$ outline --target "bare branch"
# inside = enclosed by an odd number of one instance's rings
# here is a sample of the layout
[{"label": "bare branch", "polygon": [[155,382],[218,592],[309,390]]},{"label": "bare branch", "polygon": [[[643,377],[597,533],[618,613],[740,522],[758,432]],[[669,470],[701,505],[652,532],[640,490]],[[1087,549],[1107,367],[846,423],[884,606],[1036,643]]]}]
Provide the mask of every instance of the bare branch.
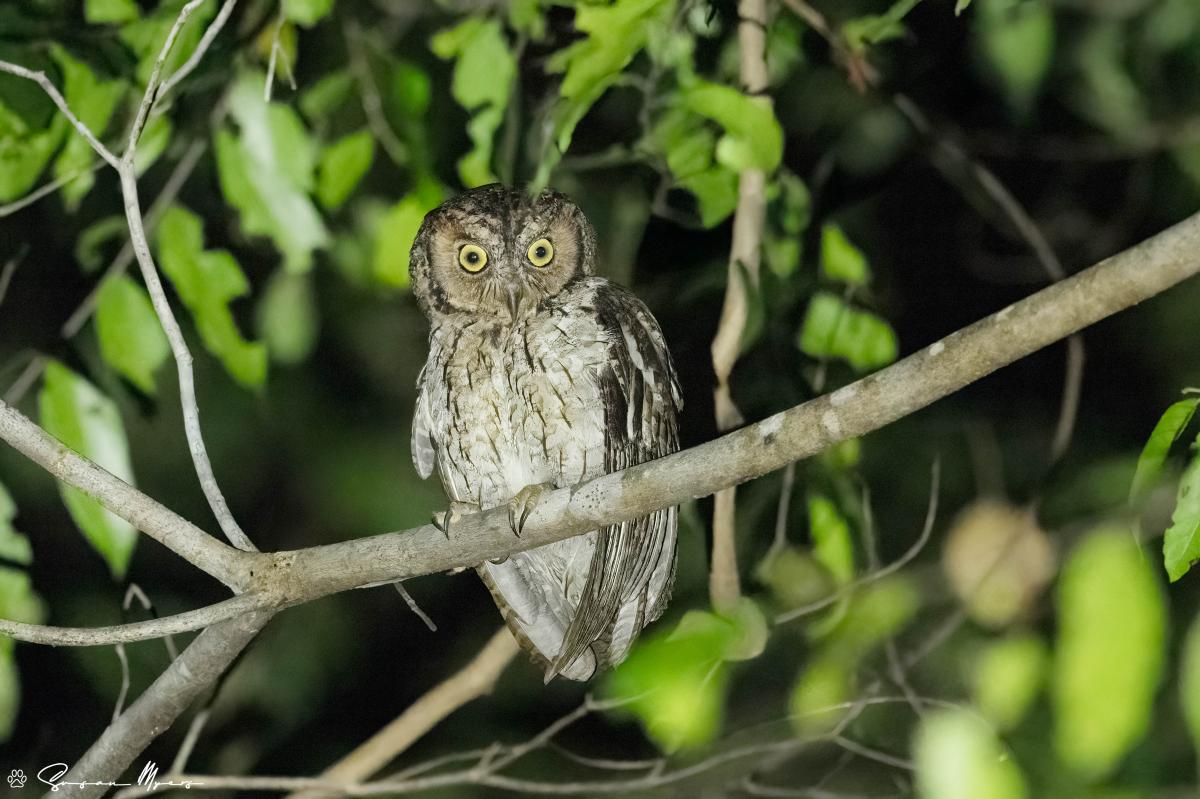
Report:
[{"label": "bare branch", "polygon": [[171,726],[180,714],[216,680],[270,619],[271,612],[258,612],[214,626],[201,633],[184,651],[116,721],[108,726],[99,738],[62,778],[63,782],[88,782],[86,786],[60,786],[50,795],[75,799],[97,799],[109,789],[97,783],[117,780],[138,755],[160,734]]},{"label": "bare branch", "polygon": [[[515,641],[507,628],[501,628],[469,664],[422,696],[399,716],[369,739],[321,774],[321,779],[353,785],[375,774],[448,715],[473,699],[489,693],[502,672],[519,651]],[[314,799],[328,794],[318,792],[296,794],[291,799]]]},{"label": "bare branch", "polygon": [[66,185],[87,174],[93,173],[104,166],[104,162],[95,162],[88,167],[64,175],[42,186],[19,199],[0,207],[0,218],[6,217],[31,205],[44,197],[54,193]]},{"label": "bare branch", "polygon": [[271,555],[241,553],[221,544],[136,490],[62,446],[19,413],[0,402],[0,436],[68,484],[77,487],[228,585],[254,590],[252,601],[276,609],[340,591],[469,566],[624,521],[740,483],[810,456],[838,442],[865,434],[906,416],[1006,365],[1200,272],[1200,217],[1199,213],[1135,247],[1049,287],[848,386],[691,449],[544,494],[518,540],[512,536],[505,507],[463,517],[451,541],[434,525]]},{"label": "bare branch", "polygon": [[408,164],[408,148],[396,135],[386,117],[382,98],[366,55],[365,38],[357,22],[349,17],[343,25],[343,34],[347,44],[347,52],[351,70],[359,87],[360,101],[370,129],[396,166]]},{"label": "bare branch", "polygon": [[[715,412],[718,431],[726,431],[739,426],[744,420],[732,398],[729,380],[741,348],[742,339],[749,316],[749,289],[747,285],[757,286],[766,209],[766,175],[760,169],[745,169],[739,175],[738,201],[733,223],[733,234],[726,281],[726,291],[717,331],[711,346],[711,356],[717,383],[715,391]],[[710,596],[714,608],[725,611],[735,605],[741,595],[735,546],[736,524],[736,488],[730,487],[716,493],[713,515],[713,537],[710,573]],[[766,49],[767,10],[765,0],[738,0],[738,40],[740,51],[740,79],[746,92],[769,107]]]},{"label": "bare branch", "polygon": [[413,614],[418,617],[430,632],[437,632],[438,629],[436,624],[432,619],[418,604],[403,584],[403,581],[396,581],[394,585],[398,593],[403,599]]},{"label": "bare branch", "polygon": [[119,164],[117,157],[99,141],[90,129],[77,118],[68,105],[64,97],[43,72],[31,70],[25,67],[5,61],[0,61],[0,72],[4,72],[36,82],[50,98],[80,135],[84,137],[92,147],[110,166],[117,168]]},{"label": "bare branch", "polygon": [[[204,137],[198,137],[192,141],[180,159],[145,215],[144,226],[148,233],[152,233],[165,210],[173,203],[207,149],[208,142]],[[62,338],[73,338],[92,316],[96,308],[99,294],[105,283],[123,275],[134,259],[133,245],[127,240],[105,272],[103,276],[62,326],[61,332]],[[226,106],[222,103],[218,106],[223,113]]]},{"label": "bare branch", "polygon": [[0,304],[2,304],[6,296],[14,274],[21,263],[27,254],[29,249],[27,244],[22,244],[14,255],[8,259],[0,270]]},{"label": "bare branch", "polygon": [[237,0],[226,0],[216,16],[204,33],[195,50],[184,64],[162,83],[157,96],[162,97],[187,77],[198,65],[216,37],[221,31],[237,4]]},{"label": "bare branch", "polygon": [[93,497],[107,508],[194,565],[235,590],[245,587],[252,582],[246,570],[253,567],[246,559],[240,559],[237,551],[217,540],[132,486],[71,450],[48,434],[17,410],[0,400],[0,438],[42,467],[53,476]]},{"label": "bare branch", "polygon": [[79,628],[46,626],[0,619],[0,633],[21,641],[56,646],[102,646],[129,643],[180,634],[201,629],[242,616],[249,612],[261,609],[271,604],[259,595],[248,593],[238,595],[206,607],[149,620],[109,626]]},{"label": "bare branch", "polygon": [[775,623],[783,623],[818,611],[832,605],[866,585],[880,580],[895,573],[914,560],[923,549],[931,536],[936,519],[940,493],[940,460],[935,460],[931,472],[931,484],[926,516],[922,531],[911,547],[899,558],[888,565],[847,584],[831,594],[821,599],[780,614],[776,616]]},{"label": "bare branch", "polygon": [[257,550],[233,517],[216,480],[202,435],[195,391],[192,357],[162,286],[148,244],[138,197],[137,177],[134,165],[137,144],[149,113],[157,96],[158,79],[163,65],[183,24],[191,13],[203,0],[191,0],[181,10],[160,51],[130,132],[126,149],[118,166],[131,244],[154,308],[169,342],[177,367],[184,427],[194,467],[203,492],[223,532],[233,545],[245,551]]}]

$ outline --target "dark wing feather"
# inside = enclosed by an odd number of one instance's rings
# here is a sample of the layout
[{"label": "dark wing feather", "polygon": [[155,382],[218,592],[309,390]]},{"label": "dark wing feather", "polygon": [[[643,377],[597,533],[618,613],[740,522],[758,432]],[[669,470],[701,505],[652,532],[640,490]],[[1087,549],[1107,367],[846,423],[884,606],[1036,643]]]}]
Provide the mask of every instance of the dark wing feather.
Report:
[{"label": "dark wing feather", "polygon": [[[599,281],[594,300],[597,314],[609,338],[609,364],[599,377],[605,416],[605,472],[613,472],[678,450],[677,416],[683,403],[672,360],[658,325],[644,304],[634,294],[615,284]],[[663,509],[641,518],[598,530],[596,545],[578,609],[565,635],[562,649],[553,664],[551,675],[570,663],[609,630],[622,606],[643,592],[661,558],[668,557],[674,569],[674,547],[665,547],[675,517],[672,509]],[[670,582],[653,606],[641,610],[645,622],[660,615]]]}]

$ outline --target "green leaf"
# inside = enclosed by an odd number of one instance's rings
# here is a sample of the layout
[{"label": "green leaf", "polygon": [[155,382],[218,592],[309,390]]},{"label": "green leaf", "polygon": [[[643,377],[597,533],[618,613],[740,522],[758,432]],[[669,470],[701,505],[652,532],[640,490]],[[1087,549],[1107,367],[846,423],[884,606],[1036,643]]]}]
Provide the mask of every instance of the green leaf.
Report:
[{"label": "green leaf", "polygon": [[965,710],[952,709],[935,711],[923,716],[913,746],[915,758],[918,795],[924,799],[1025,799],[1028,791],[1020,769],[988,726]]},{"label": "green leaf", "polygon": [[497,182],[491,166],[494,137],[503,120],[516,74],[516,62],[500,21],[494,18],[470,17],[459,25],[435,35],[431,41],[431,50],[442,59],[455,58],[451,91],[455,99],[473,115],[466,128],[473,145],[473,149],[458,162],[458,172],[465,186],[471,187]]},{"label": "green leaf", "polygon": [[32,550],[27,537],[17,531],[13,525],[16,514],[16,508],[15,504],[2,483],[0,483],[0,559],[28,566],[32,561]]},{"label": "green leaf", "polygon": [[27,121],[0,98],[0,202],[6,202],[23,196],[32,188],[68,131],[69,123],[61,114],[55,114],[47,127],[43,129],[32,129]]},{"label": "green leaf", "polygon": [[293,272],[304,272],[311,268],[313,251],[328,245],[329,235],[321,218],[308,195],[313,186],[317,154],[315,145],[292,108],[275,103],[265,104],[261,97],[262,75],[244,73],[231,92],[230,109],[240,128],[238,137],[227,130],[218,131],[215,139],[219,181],[226,200],[240,212],[241,225],[247,234],[269,236],[284,257],[284,267]]},{"label": "green leaf", "polygon": [[355,133],[347,135],[322,150],[318,166],[316,196],[324,207],[333,210],[340,208],[369,169],[373,160],[375,143],[369,130],[364,129]]},{"label": "green leaf", "polygon": [[132,0],[84,0],[84,19],[90,24],[104,24],[126,22],[137,19],[140,13],[137,4]]},{"label": "green leaf", "polygon": [[629,656],[607,679],[606,694],[630,702],[625,708],[640,718],[650,736],[666,751],[697,747],[713,740],[719,730],[728,675],[725,661],[750,659],[761,653],[768,635],[766,619],[752,600],[742,599],[732,613],[724,615],[695,610],[688,612],[673,631],[649,636],[638,642]]},{"label": "green leaf", "polygon": [[898,0],[884,14],[863,16],[846,22],[841,29],[843,37],[851,49],[861,53],[868,46],[902,37],[906,31],[901,21],[921,0]]},{"label": "green leaf", "polygon": [[258,328],[271,356],[275,361],[286,364],[296,364],[306,359],[316,342],[319,330],[319,320],[316,299],[310,275],[295,275],[278,270],[268,282],[258,308]]},{"label": "green leaf", "polygon": [[[85,379],[57,361],[51,361],[47,366],[39,399],[40,423],[45,430],[64,444],[126,482],[134,483],[125,430],[116,406]],[[138,534],[131,524],[113,514],[83,492],[59,482],[59,488],[67,509],[76,525],[95,550],[103,557],[115,580],[124,577]]]},{"label": "green leaf", "polygon": [[1058,637],[1053,685],[1055,716],[1054,740],[1060,760],[1088,778],[1100,778],[1112,771],[1133,745],[1145,734],[1150,722],[1156,690],[1162,674],[1166,640],[1166,607],[1153,571],[1126,530],[1112,526],[1093,533],[1074,549],[1061,574],[1057,599]]},{"label": "green leaf", "polygon": [[322,121],[331,116],[353,93],[355,78],[348,69],[341,69],[330,73],[302,92],[299,99],[299,106],[303,114],[312,122]]},{"label": "green leaf", "polygon": [[815,655],[798,677],[789,699],[789,713],[796,728],[803,734],[832,727],[844,710],[836,707],[851,698],[855,671],[862,660],[887,639],[901,630],[918,610],[920,599],[916,588],[906,579],[893,576],[866,586],[852,597],[840,614],[831,618],[832,624]]},{"label": "green leaf", "polygon": [[800,607],[825,597],[835,588],[828,570],[808,553],[796,547],[785,547],[771,551],[755,568],[755,576],[758,582],[768,589],[775,601],[785,610]]},{"label": "green leaf", "polygon": [[1165,566],[1170,580],[1174,582],[1184,575],[1200,556],[1200,452],[1193,458],[1181,477],[1171,526],[1165,531],[1163,549]]},{"label": "green leaf", "polygon": [[143,288],[128,277],[122,276],[104,281],[98,296],[96,314],[96,326],[102,355],[106,362],[142,391],[152,395],[156,392],[154,374],[170,355],[170,347],[147,293]]},{"label": "green leaf", "polygon": [[808,509],[809,525],[813,541],[813,555],[832,575],[836,584],[843,585],[853,579],[855,566],[852,536],[848,522],[829,499],[818,494],[808,496]]},{"label": "green leaf", "polygon": [[312,27],[324,18],[332,11],[334,0],[283,0],[282,7],[285,18],[304,27]]},{"label": "green leaf", "polygon": [[827,223],[822,229],[821,250],[821,263],[823,272],[827,277],[854,286],[864,286],[870,281],[870,273],[866,258],[860,249],[851,243],[839,226]]},{"label": "green leaf", "polygon": [[551,169],[568,149],[576,126],[591,107],[617,79],[639,51],[645,47],[654,30],[668,25],[674,10],[675,0],[617,0],[609,5],[584,4],[576,5],[574,27],[585,37],[554,53],[547,63],[547,71],[563,73],[558,104],[553,113],[551,142],[533,181],[533,188],[543,187],[548,181]]},{"label": "green leaf", "polygon": [[955,16],[958,16],[969,7],[971,0],[956,0],[954,12]]},{"label": "green leaf", "polygon": [[[87,63],[77,59],[59,45],[52,45],[51,50],[52,56],[63,72],[64,80],[63,93],[67,103],[79,120],[91,130],[98,138],[102,139],[118,103],[126,93],[127,83],[120,79],[106,81],[99,78]],[[54,163],[53,173],[57,180],[73,175],[79,175],[61,189],[65,205],[72,213],[94,184],[94,175],[88,170],[98,157],[86,139],[72,128],[66,143]]]},{"label": "green leaf", "polygon": [[1146,129],[1154,124],[1149,100],[1144,94],[1127,63],[1135,59],[1140,44],[1130,41],[1128,26],[1117,20],[1107,20],[1085,27],[1078,43],[1071,51],[1080,80],[1066,96],[1083,116],[1115,137],[1128,142],[1144,141]]},{"label": "green leaf", "polygon": [[1023,719],[1042,686],[1048,669],[1049,654],[1045,645],[1037,636],[1029,634],[1010,637],[988,644],[979,655],[972,674],[973,698],[981,713],[1001,730],[1013,729]]},{"label": "green leaf", "polygon": [[163,215],[156,234],[159,263],[192,316],[206,348],[221,361],[234,379],[244,386],[254,388],[263,385],[266,376],[267,360],[266,347],[260,343],[246,341],[239,332],[229,307],[231,301],[248,293],[249,287],[241,268],[231,254],[223,250],[204,251],[201,219],[180,206],[172,206]]},{"label": "green leaf", "polygon": [[[0,567],[0,618],[27,623],[43,623],[46,614],[43,604],[33,589],[29,576],[22,571],[6,567]],[[20,705],[21,691],[19,676],[15,659],[15,639],[0,636],[0,744],[8,740],[11,736]],[[0,488],[0,496],[4,490]]]},{"label": "green leaf", "polygon": [[696,199],[702,225],[708,229],[719,224],[731,215],[736,207],[738,199],[738,178],[736,174],[721,167],[715,167],[708,170],[677,181],[679,186],[693,194]]},{"label": "green leaf", "polygon": [[1179,692],[1183,714],[1197,752],[1200,752],[1200,615],[1190,625],[1183,645],[1179,670],[1180,678]]},{"label": "green leaf", "polygon": [[835,357],[844,359],[861,373],[891,363],[898,356],[898,343],[895,333],[888,323],[874,314],[854,308],[837,296],[826,292],[818,292],[811,299],[798,340],[799,349],[812,357],[821,358]]},{"label": "green leaf", "polygon": [[1026,114],[1031,110],[1053,59],[1055,40],[1054,12],[1041,0],[980,0],[975,18],[976,45],[984,77],[1000,89],[1009,105],[1018,114]]},{"label": "green leaf", "polygon": [[764,238],[764,257],[768,266],[777,277],[785,279],[794,274],[800,264],[803,234],[809,225],[811,217],[811,198],[807,187],[801,179],[787,170],[780,170],[770,188],[768,212],[769,223]]},{"label": "green leaf", "polygon": [[1175,402],[1163,413],[1153,430],[1138,459],[1137,466],[1130,490],[1130,503],[1135,504],[1143,499],[1155,485],[1159,482],[1168,452],[1194,416],[1200,397],[1194,397]]},{"label": "green leaf", "polygon": [[444,194],[440,187],[432,184],[413,191],[389,208],[376,226],[376,236],[372,263],[374,276],[384,285],[401,288],[409,286],[409,256],[413,241],[426,214],[440,203]]},{"label": "green leaf", "polygon": [[728,86],[698,81],[695,85],[681,93],[681,102],[689,111],[714,121],[724,129],[725,135],[718,140],[715,152],[717,162],[735,172],[750,169],[758,169],[770,173],[780,164],[783,151],[783,132],[770,104],[760,98],[754,98]]}]

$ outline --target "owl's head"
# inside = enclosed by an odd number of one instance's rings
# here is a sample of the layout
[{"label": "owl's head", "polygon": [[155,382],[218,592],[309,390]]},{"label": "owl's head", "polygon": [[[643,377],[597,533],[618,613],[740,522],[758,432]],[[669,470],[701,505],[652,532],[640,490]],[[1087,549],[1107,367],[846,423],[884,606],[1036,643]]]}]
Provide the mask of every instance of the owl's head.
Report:
[{"label": "owl's head", "polygon": [[468,191],[444,203],[426,216],[413,243],[410,259],[411,283],[421,308],[431,319],[454,314],[493,317],[505,322],[514,321],[556,295],[577,278],[592,274],[595,267],[595,232],[579,208],[563,194],[549,190],[531,197],[524,189],[493,184]]}]

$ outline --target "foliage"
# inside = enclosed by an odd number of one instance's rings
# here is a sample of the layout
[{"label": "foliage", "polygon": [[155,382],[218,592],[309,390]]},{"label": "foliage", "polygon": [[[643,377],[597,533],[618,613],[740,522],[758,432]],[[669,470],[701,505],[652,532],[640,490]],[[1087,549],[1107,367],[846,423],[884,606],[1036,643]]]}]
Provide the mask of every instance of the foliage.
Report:
[{"label": "foliage", "polygon": [[[157,99],[135,156],[152,257],[193,354],[208,449],[234,513],[265,550],[305,546],[426,521],[444,498],[408,466],[408,417],[427,332],[409,292],[409,248],[426,213],[460,189],[499,180],[557,187],[578,200],[597,227],[601,274],[633,285],[660,321],[685,385],[684,447],[711,438],[709,345],[719,316],[742,171],[763,172],[766,207],[759,272],[737,265],[751,307],[732,387],[748,420],[844,387],[1031,291],[1045,276],[1010,207],[1021,204],[1070,273],[1169,224],[1200,206],[1200,6],[1191,0],[1096,4],[1017,0],[767,3],[765,98],[744,91],[735,4],[648,0],[391,3],[372,0],[241,2],[196,69]],[[1040,356],[868,438],[851,440],[800,464],[786,497],[776,476],[756,479],[738,493],[738,550],[744,598],[731,613],[712,612],[706,599],[704,503],[684,508],[673,605],[597,690],[619,705],[563,749],[605,763],[623,757],[697,763],[762,744],[790,754],[728,759],[699,779],[714,792],[777,776],[784,791],[949,797],[1150,796],[1193,784],[1200,739],[1200,629],[1193,562],[1200,558],[1200,439],[1195,434],[1197,361],[1194,286],[1087,333],[1083,398],[1068,453],[1047,458],[1059,414],[1060,357]],[[0,216],[0,395],[120,479],[142,483],[204,528],[213,528],[192,479],[168,342],[135,264],[120,255],[129,235],[117,179],[34,83],[0,73],[0,206],[61,180],[49,196]],[[442,629],[430,638],[386,592],[367,592],[281,616],[221,692],[194,756],[198,769],[316,773],[466,659],[467,643],[499,624],[485,594],[466,578],[437,577],[411,587]],[[31,475],[14,454],[0,451],[0,617],[33,623],[47,616],[36,586],[59,624],[118,623],[122,584],[135,579],[167,613],[201,605],[208,593],[182,578],[162,547],[135,548],[136,531],[82,493]],[[159,51],[185,0],[40,0],[0,5],[0,59],[43,71],[83,122],[119,156]],[[105,725],[121,674],[109,649],[65,657],[0,639],[0,738],[20,742]],[[519,738],[587,689],[542,681],[523,661],[510,669],[490,698],[456,712],[428,736],[435,755]],[[199,3],[163,64],[168,79],[186,63],[223,3]],[[165,664],[159,645],[129,651],[134,692]],[[946,463],[932,524],[924,534],[928,462]],[[550,751],[521,766],[548,779],[569,777]],[[50,680],[75,686],[69,714],[48,701]],[[64,340],[61,323],[81,304],[86,324]],[[87,543],[54,531],[73,522]]]}]

